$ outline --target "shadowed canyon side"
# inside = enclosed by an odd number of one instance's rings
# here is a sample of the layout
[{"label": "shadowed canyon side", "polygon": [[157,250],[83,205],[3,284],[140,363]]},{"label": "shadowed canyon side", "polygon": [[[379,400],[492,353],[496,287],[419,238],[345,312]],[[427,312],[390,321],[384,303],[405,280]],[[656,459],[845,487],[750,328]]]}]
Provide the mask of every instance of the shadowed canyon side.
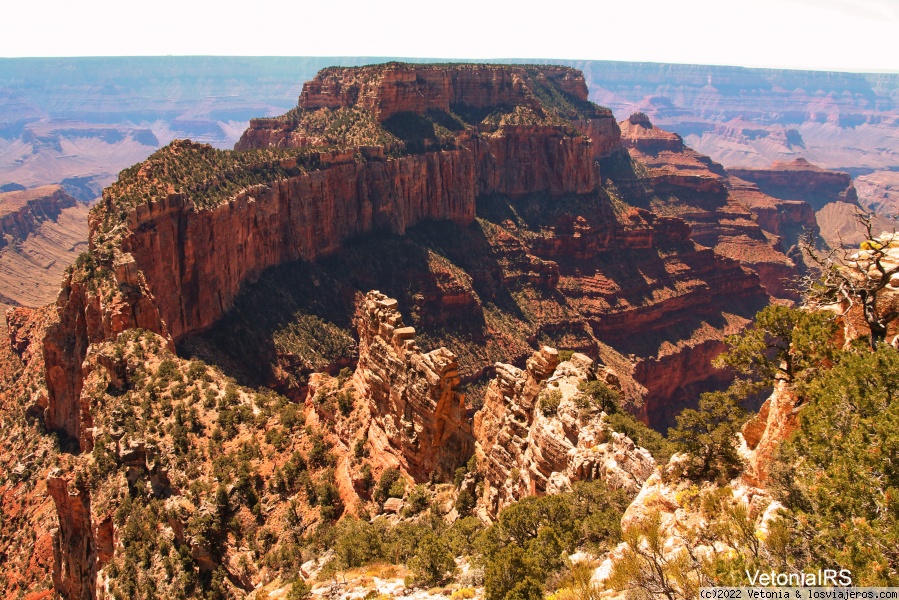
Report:
[{"label": "shadowed canyon side", "polygon": [[[147,504],[130,505],[133,515],[164,513],[178,549],[205,577],[221,570],[235,590],[249,591],[272,573],[237,541],[228,539],[225,514],[241,522],[327,522],[389,493],[373,483],[384,472],[414,483],[450,481],[474,455],[490,476],[479,505],[488,517],[522,495],[567,489],[575,481],[601,479],[612,488],[636,492],[654,464],[627,436],[607,431],[607,417],[580,392],[580,384],[599,378],[615,388],[626,410],[661,428],[700,391],[725,385],[729,375],[710,367],[726,335],[739,332],[771,297],[787,298],[776,282],[794,266],[782,251],[795,215],[780,213],[763,224],[721,168],[638,116],[619,126],[608,111],[589,102],[581,73],[562,67],[478,65],[391,65],[325,70],[305,86],[297,108],[279,118],[254,120],[234,152],[177,141],[121,174],[90,214],[90,248],[68,272],[45,333],[27,347],[39,347],[46,392],[39,385],[29,405],[72,453],[64,462],[89,470],[85,476],[59,472],[46,480],[60,516],[78,515],[77,527],[57,533],[55,579],[73,595],[96,597],[96,572],[122,573],[129,560],[116,545],[126,527],[116,509],[122,505],[118,464],[147,492]],[[21,361],[37,364],[16,338],[28,314],[14,310],[10,337]],[[560,395],[555,415],[536,410],[542,392]],[[265,484],[245,472],[249,463],[264,471]],[[764,194],[743,181],[743,197]],[[589,421],[579,436],[570,435],[581,417]],[[549,346],[575,353],[565,362]],[[515,439],[514,453],[494,442]]]}]

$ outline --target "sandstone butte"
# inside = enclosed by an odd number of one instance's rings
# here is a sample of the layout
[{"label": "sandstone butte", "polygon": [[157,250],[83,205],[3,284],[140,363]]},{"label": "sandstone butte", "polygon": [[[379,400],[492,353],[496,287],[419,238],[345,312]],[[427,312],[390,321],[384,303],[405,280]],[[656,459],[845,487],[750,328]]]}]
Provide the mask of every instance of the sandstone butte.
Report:
[{"label": "sandstone butte", "polygon": [[[789,301],[792,292],[780,281],[797,267],[787,254],[799,228],[815,228],[804,205],[776,201],[755,185],[735,178],[638,114],[619,125],[608,110],[591,104],[581,72],[565,67],[481,65],[391,65],[325,69],[304,86],[297,108],[277,119],[254,119],[232,153],[185,141],[175,142],[120,175],[90,214],[90,250],[69,270],[55,305],[42,311],[12,310],[9,317],[11,360],[17,361],[16,399],[62,438],[73,455],[56,462],[72,470],[89,451],[109,452],[136,477],[149,472],[148,488],[167,490],[177,505],[180,473],[158,471],[170,447],[134,439],[120,444],[123,416],[109,407],[142,390],[134,378],[136,356],[187,367],[188,361],[170,354],[190,341],[206,343],[212,355],[226,359],[235,348],[215,347],[218,339],[240,347],[243,323],[231,315],[266,282],[273,307],[291,292],[318,299],[320,280],[285,282],[278,269],[300,264],[341,292],[328,309],[345,317],[313,323],[350,331],[358,341],[353,378],[343,381],[318,372],[290,390],[315,424],[338,418],[314,400],[339,388],[357,399],[351,420],[323,429],[339,455],[335,484],[350,503],[357,488],[350,445],[360,438],[376,471],[396,465],[411,481],[446,480],[457,466],[476,454],[490,474],[479,507],[486,518],[522,495],[563,489],[574,480],[602,477],[620,487],[639,489],[653,467],[652,459],[623,435],[606,433],[599,413],[578,431],[570,404],[579,382],[601,376],[621,391],[628,409],[647,422],[663,425],[696,393],[727,379],[709,366],[726,334],[738,332],[772,298]],[[53,583],[59,591],[74,597],[95,598],[96,573],[114,556],[113,492],[93,490],[64,468],[45,480],[62,526],[53,538]],[[541,385],[559,390],[562,400],[553,418],[533,410]],[[34,530],[46,541],[49,537],[46,496],[32,498]],[[473,425],[460,384],[487,384]],[[402,256],[386,254],[389,249],[413,250],[420,259],[408,270]],[[190,546],[198,565],[215,566],[205,548]],[[233,580],[250,590],[259,576],[233,572]],[[578,352],[559,367],[558,353],[544,344]],[[526,474],[516,486],[505,483],[515,468]],[[443,347],[421,352],[421,335]],[[382,274],[390,295],[372,292]],[[225,376],[208,374],[222,392]],[[177,538],[184,524],[171,523]]]}]

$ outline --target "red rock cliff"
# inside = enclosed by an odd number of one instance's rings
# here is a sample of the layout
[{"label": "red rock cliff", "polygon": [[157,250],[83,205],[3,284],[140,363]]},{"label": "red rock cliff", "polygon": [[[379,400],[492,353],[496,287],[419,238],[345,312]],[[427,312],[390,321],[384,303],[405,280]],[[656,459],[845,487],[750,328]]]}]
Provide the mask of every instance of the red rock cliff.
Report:
[{"label": "red rock cliff", "polygon": [[[177,340],[185,334],[208,327],[228,311],[241,285],[258,277],[262,270],[294,259],[313,260],[334,251],[349,237],[381,229],[401,235],[407,227],[426,219],[448,219],[467,223],[474,218],[476,197],[481,194],[584,193],[593,190],[597,183],[592,140],[561,124],[511,124],[490,132],[465,131],[445,149],[390,158],[369,148],[320,152],[317,156],[319,167],[300,175],[251,186],[207,208],[200,208],[186,192],[143,197],[129,204],[115,194],[127,186],[109,189],[92,223],[91,246],[111,255],[95,275],[105,277],[105,295],[71,277],[58,299],[60,325],[52,328],[45,345],[50,401],[48,424],[80,439],[82,448],[91,447],[84,433],[90,426],[80,394],[80,366],[89,344],[106,339],[129,327],[143,327]],[[488,68],[496,74],[496,90],[483,98],[471,96],[476,107],[494,101],[523,98],[530,104],[540,103],[531,91],[519,98],[512,82],[517,69]],[[549,70],[546,76],[580,103],[587,93],[575,70]],[[160,176],[149,166],[133,171],[134,187]],[[187,156],[201,147],[178,141],[162,151]],[[405,109],[400,95],[385,92],[383,111]],[[446,97],[455,102],[481,85],[468,81]],[[109,219],[117,214],[126,215],[126,222],[109,230]],[[586,114],[607,118],[604,112],[591,104]],[[214,173],[213,179],[235,177],[236,173]],[[468,70],[460,69],[455,76],[460,83]],[[603,144],[618,143],[616,127],[612,139]],[[290,169],[291,158],[279,164]]]},{"label": "red rock cliff", "polygon": [[456,390],[460,380],[455,356],[444,347],[423,354],[415,343],[415,328],[405,326],[397,308],[397,301],[377,292],[369,292],[359,306],[357,316],[359,336],[359,360],[354,377],[357,386],[369,403],[372,416],[369,439],[378,456],[390,455],[416,482],[427,481],[433,473],[439,479],[450,478],[457,466],[472,454],[474,440],[465,411],[464,397]]},{"label": "red rock cliff", "polygon": [[[319,110],[362,109],[380,123],[400,113],[424,114],[430,111],[449,112],[455,110],[489,112],[493,110],[518,106],[540,114],[553,113],[565,119],[593,142],[592,149],[595,157],[605,156],[618,147],[619,130],[611,111],[588,102],[588,90],[581,72],[567,67],[549,66],[467,64],[449,65],[419,65],[392,63],[367,67],[324,69],[304,85],[297,107],[299,115]],[[254,119],[235,148],[244,149],[268,146],[301,146],[309,143],[309,136],[298,134],[288,118]]]}]

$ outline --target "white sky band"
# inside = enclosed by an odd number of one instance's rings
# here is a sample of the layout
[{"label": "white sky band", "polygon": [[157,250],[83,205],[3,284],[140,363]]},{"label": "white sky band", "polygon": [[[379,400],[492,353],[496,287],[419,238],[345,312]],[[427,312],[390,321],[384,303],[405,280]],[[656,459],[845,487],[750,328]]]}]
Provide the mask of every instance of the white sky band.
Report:
[{"label": "white sky band", "polygon": [[43,56],[138,56],[163,55],[300,56],[380,56],[476,59],[508,57],[643,61],[807,69],[899,72],[899,0],[615,0],[502,1],[470,0],[436,3],[417,0],[345,0],[339,3],[299,0],[227,0],[218,3],[190,0],[156,0],[150,3],[127,0],[45,0],[41,2],[6,2],[0,20],[0,57]]}]

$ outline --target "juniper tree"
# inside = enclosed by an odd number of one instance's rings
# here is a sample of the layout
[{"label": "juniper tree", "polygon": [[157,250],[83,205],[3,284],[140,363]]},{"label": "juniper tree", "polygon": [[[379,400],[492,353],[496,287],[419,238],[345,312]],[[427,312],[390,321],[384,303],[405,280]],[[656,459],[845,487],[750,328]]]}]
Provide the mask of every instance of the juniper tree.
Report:
[{"label": "juniper tree", "polygon": [[808,235],[802,238],[801,247],[815,267],[814,271],[800,280],[804,298],[811,307],[837,304],[841,306],[843,316],[849,315],[857,306],[870,332],[869,342],[872,349],[885,340],[889,324],[899,318],[899,312],[894,303],[884,301],[883,291],[887,288],[895,275],[899,274],[899,256],[891,255],[890,249],[899,247],[899,235],[895,231],[879,236],[874,235],[872,217],[857,211],[856,218],[864,230],[865,238],[857,249],[842,242],[836,247],[826,252],[818,251],[812,237]]}]

